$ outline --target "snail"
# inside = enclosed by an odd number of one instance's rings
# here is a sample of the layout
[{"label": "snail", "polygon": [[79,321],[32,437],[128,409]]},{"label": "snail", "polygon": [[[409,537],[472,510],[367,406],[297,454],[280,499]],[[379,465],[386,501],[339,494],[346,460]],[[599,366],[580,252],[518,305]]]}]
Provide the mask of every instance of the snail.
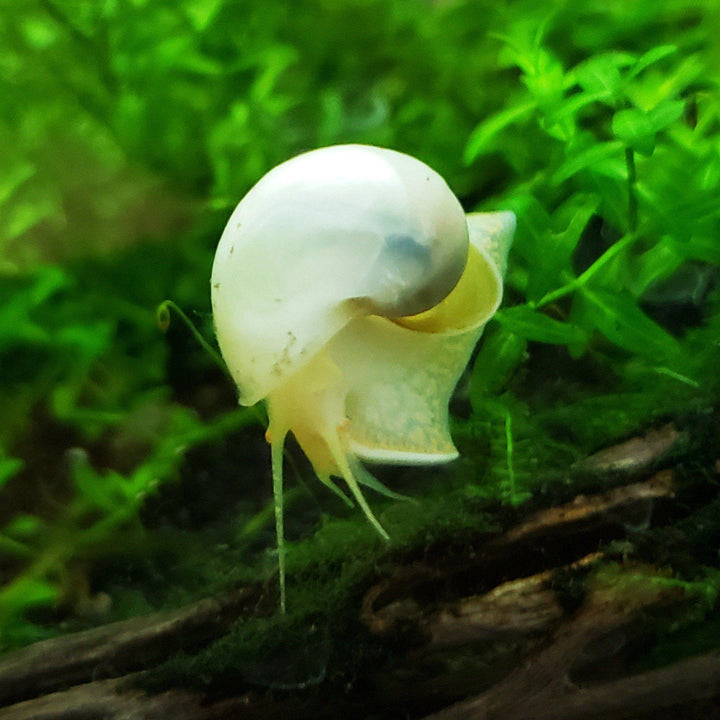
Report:
[{"label": "snail", "polygon": [[369,521],[384,538],[389,537],[367,504],[359,485],[380,486],[360,461],[411,464],[440,464],[458,457],[449,432],[448,405],[451,393],[485,325],[500,305],[506,258],[516,224],[513,212],[466,214],[441,176],[417,159],[392,150],[362,145],[338,145],[307,152],[276,166],[253,187],[234,210],[218,244],[210,279],[216,339],[244,406],[266,401],[269,423],[266,437],[270,445],[279,563],[281,606],[285,608],[285,585],[282,496],[284,440],[291,431],[323,484],[343,495],[332,478],[342,478]]}]

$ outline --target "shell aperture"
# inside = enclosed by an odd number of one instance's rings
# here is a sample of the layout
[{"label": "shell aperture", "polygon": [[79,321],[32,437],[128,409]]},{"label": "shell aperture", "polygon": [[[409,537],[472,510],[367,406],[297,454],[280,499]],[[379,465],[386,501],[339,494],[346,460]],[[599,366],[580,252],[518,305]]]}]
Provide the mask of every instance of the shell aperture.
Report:
[{"label": "shell aperture", "polygon": [[342,478],[372,524],[387,537],[362,495],[358,483],[373,484],[360,460],[400,463],[439,463],[458,456],[448,431],[448,400],[486,323],[500,304],[505,261],[516,223],[510,212],[466,214],[444,180],[421,161],[395,151],[362,145],[340,145],[308,152],[275,167],[252,188],[234,211],[218,245],[211,278],[213,311],[219,348],[239,389],[241,405],[267,402],[276,511],[282,607],[285,601],[282,501],[282,455],[285,436],[291,431],[324,484],[341,494],[332,477]]}]

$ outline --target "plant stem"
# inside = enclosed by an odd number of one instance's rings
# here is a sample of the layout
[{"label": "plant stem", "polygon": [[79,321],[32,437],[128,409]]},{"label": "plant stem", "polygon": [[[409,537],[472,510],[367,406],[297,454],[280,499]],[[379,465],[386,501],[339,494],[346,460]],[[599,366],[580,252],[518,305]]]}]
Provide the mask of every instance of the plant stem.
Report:
[{"label": "plant stem", "polygon": [[531,308],[538,309],[586,285],[594,275],[621,252],[635,241],[637,237],[634,233],[630,233],[618,240],[609,248],[588,268],[579,276],[560,288],[548,293],[539,300],[533,303],[527,303]]},{"label": "plant stem", "polygon": [[512,417],[510,412],[505,410],[505,431],[506,453],[506,462],[508,474],[508,482],[506,490],[506,494],[511,505],[516,505],[516,489],[514,468],[513,459],[513,448]]},{"label": "plant stem", "polygon": [[637,197],[635,192],[636,176],[636,169],[635,165],[634,152],[632,148],[627,147],[625,150],[625,157],[627,170],[628,184],[628,225],[630,233],[635,233],[637,229],[638,215]]},{"label": "plant stem", "polygon": [[190,331],[197,341],[216,363],[226,372],[228,372],[227,368],[223,360],[217,352],[212,348],[182,309],[175,303],[171,300],[164,300],[158,307],[156,311],[158,325],[161,331],[165,332],[170,324],[170,310],[174,311]]},{"label": "plant stem", "polygon": [[286,571],[284,537],[283,480],[283,453],[285,434],[280,432],[271,440],[271,458],[273,485],[273,495],[276,529],[280,598],[280,609],[283,615],[286,611]]}]

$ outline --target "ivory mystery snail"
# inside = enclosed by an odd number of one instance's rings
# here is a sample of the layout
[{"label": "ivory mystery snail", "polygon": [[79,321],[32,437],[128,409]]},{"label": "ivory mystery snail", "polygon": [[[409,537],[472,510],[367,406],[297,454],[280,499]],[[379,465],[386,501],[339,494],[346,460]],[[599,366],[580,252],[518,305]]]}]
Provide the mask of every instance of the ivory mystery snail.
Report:
[{"label": "ivory mystery snail", "polygon": [[396,151],[363,145],[338,145],[305,153],[275,167],[254,186],[235,209],[220,240],[212,269],[212,304],[218,344],[238,388],[240,404],[251,405],[263,399],[267,404],[280,569],[281,603],[284,608],[284,562],[282,496],[283,445],[287,432],[292,432],[323,484],[340,493],[330,477],[342,478],[367,517],[382,536],[388,536],[366,503],[358,484],[378,485],[359,461],[412,464],[440,464],[458,456],[448,428],[448,400],[486,323],[500,305],[506,258],[516,224],[512,212],[466,214],[443,179],[421,161]]}]

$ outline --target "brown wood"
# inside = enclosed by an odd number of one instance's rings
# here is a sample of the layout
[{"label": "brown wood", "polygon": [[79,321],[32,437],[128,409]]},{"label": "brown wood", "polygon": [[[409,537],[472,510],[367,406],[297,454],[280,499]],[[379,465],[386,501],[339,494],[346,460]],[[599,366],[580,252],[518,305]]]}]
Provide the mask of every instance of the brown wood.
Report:
[{"label": "brown wood", "polygon": [[122,690],[120,681],[114,679],[83,684],[65,691],[51,694],[16,704],[0,711],[0,720],[118,720],[130,718],[134,720],[208,720],[211,716],[201,707],[200,698],[190,693],[175,691],[154,696],[148,696],[137,690]]},{"label": "brown wood", "polygon": [[117,622],[86,631],[39,642],[4,657],[0,663],[0,706],[102,678],[118,677],[138,669],[158,664],[180,649],[190,650],[198,647],[221,634],[257,597],[254,590],[245,589],[220,600],[206,599],[185,608]]},{"label": "brown wood", "polygon": [[625,476],[634,476],[652,471],[656,464],[672,454],[687,438],[671,424],[667,424],[659,428],[652,429],[642,436],[632,438],[622,443],[599,451],[575,464],[572,468],[577,472],[599,474],[613,474]]},{"label": "brown wood", "polygon": [[[563,618],[565,612],[556,594],[549,585],[553,571],[545,571],[539,574],[505,583],[482,596],[474,596],[463,598],[454,603],[445,604],[437,611],[423,619],[423,629],[429,640],[427,648],[432,650],[459,645],[466,645],[487,640],[494,640],[500,637],[521,636],[549,632]],[[602,558],[602,553],[594,553],[565,568],[567,570],[576,570],[591,566]]]},{"label": "brown wood", "polygon": [[[628,513],[639,503],[650,503],[671,498],[674,493],[674,473],[670,470],[664,470],[645,481],[624,486],[596,495],[581,495],[564,505],[540,511],[506,532],[488,541],[474,551],[472,559],[462,558],[456,567],[446,560],[440,568],[426,564],[398,567],[394,574],[381,580],[366,593],[360,616],[371,631],[379,635],[392,634],[400,624],[414,623],[427,626],[430,633],[441,632],[440,628],[432,629],[440,620],[424,619],[423,597],[436,594],[435,587],[447,585],[456,576],[476,575],[480,578],[501,574],[513,558],[539,554],[544,568],[539,572],[517,579],[518,586],[499,584],[494,594],[485,595],[481,605],[500,602],[500,593],[509,593],[515,606],[511,613],[525,616],[525,620],[506,618],[510,624],[542,622],[542,615],[548,612],[556,616],[561,609],[557,598],[547,587],[541,594],[541,586],[548,581],[553,571],[560,569],[576,569],[602,556],[595,553],[574,555],[570,560],[553,567],[549,559],[552,554],[544,549],[562,547],[561,557],[573,556],[575,547],[580,554],[587,545],[597,547],[598,543],[616,537]],[[444,601],[442,613],[456,618],[469,613],[478,600],[476,596]],[[503,624],[496,622],[497,618],[488,617],[486,626],[498,633]],[[535,596],[521,598],[522,593],[529,592],[528,578],[534,578]],[[538,617],[533,620],[528,617],[527,602],[534,603]],[[467,622],[459,631],[474,636],[474,631]],[[509,612],[496,606],[495,613]]]},{"label": "brown wood", "polygon": [[[614,539],[623,539],[635,522],[648,523],[657,504],[671,501],[676,490],[675,470],[662,466],[684,440],[671,425],[597,454],[577,466],[580,472],[637,478],[638,471],[653,476],[594,495],[580,495],[567,504],[539,511],[498,536],[458,546],[453,552],[425,553],[424,559],[392,563],[365,593],[359,612],[363,624],[381,641],[393,646],[386,662],[365,670],[378,702],[403,709],[402,716],[439,720],[697,720],[720,716],[720,653],[710,653],[639,675],[594,677],[581,671],[593,657],[602,667],[601,649],[608,640],[636,631],[648,611],[667,611],[694,602],[677,583],[663,582],[660,569],[606,558],[598,549]],[[309,693],[269,693],[246,682],[230,697],[220,699],[182,688],[152,695],[137,688],[143,670],[155,667],[179,650],[191,653],[227,631],[235,620],[254,610],[262,591],[251,586],[222,599],[208,599],[179,610],[134,619],[39,643],[4,657],[0,663],[0,720],[242,720],[364,718],[363,698],[326,697],[320,687]],[[485,678],[478,677],[476,665],[464,670],[454,659],[479,655],[496,646],[512,649]],[[571,606],[558,592],[557,578],[574,577],[585,592]],[[429,715],[428,708],[445,708]]]},{"label": "brown wood", "polygon": [[691,717],[687,705],[711,700],[720,705],[720,653],[711,653],[679,662],[666,668],[587,687],[574,685],[570,679],[573,668],[593,642],[627,625],[638,611],[656,604],[677,600],[676,591],[646,585],[637,588],[637,594],[619,593],[610,588],[598,592],[588,601],[577,617],[560,629],[554,641],[544,650],[491,689],[471,699],[460,702],[440,712],[427,716],[424,720],[566,720],[627,720],[639,718],[660,717],[661,712],[684,707],[687,711],[677,716],[687,720]]}]

